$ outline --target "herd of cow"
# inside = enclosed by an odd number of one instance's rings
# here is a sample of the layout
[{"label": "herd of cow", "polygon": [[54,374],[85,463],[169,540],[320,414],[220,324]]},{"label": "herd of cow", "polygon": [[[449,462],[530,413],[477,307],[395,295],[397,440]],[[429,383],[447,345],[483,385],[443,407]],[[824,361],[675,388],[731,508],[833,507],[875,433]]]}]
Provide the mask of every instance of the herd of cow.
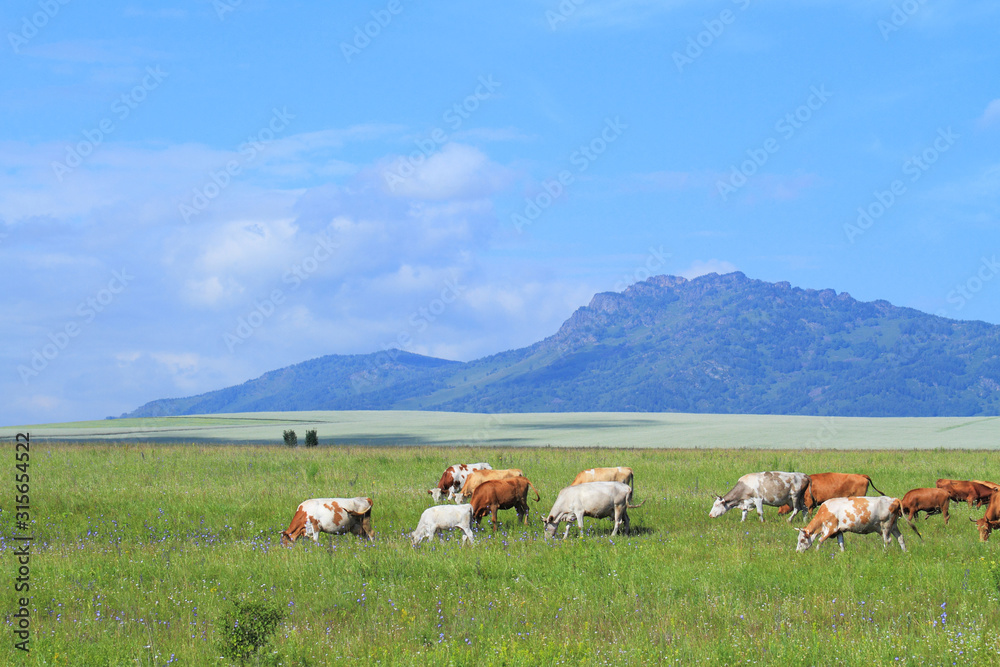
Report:
[{"label": "herd of cow", "polygon": [[[911,528],[920,536],[912,520],[922,512],[926,513],[925,519],[933,514],[942,514],[947,525],[949,501],[967,502],[970,508],[987,504],[985,515],[976,521],[981,540],[986,541],[993,529],[1000,527],[1000,494],[994,493],[1000,485],[988,481],[939,479],[935,488],[919,488],[910,490],[900,499],[883,495],[867,475],[836,473],[807,474],[784,472],[762,472],[744,475],[725,496],[717,496],[708,516],[715,518],[736,507],[742,510],[741,521],[745,521],[748,511],[755,508],[763,522],[763,505],[779,506],[779,514],[790,513],[789,523],[798,512],[808,512],[818,507],[815,515],[805,528],[797,530],[799,534],[797,552],[805,551],[815,542],[817,548],[827,539],[835,536],[844,550],[843,533],[848,532],[863,534],[879,532],[886,546],[895,537],[901,549],[907,551],[896,521],[904,515]],[[880,496],[867,497],[869,484]]]},{"label": "herd of cow", "polygon": [[[411,536],[414,545],[446,529],[459,529],[464,533],[463,540],[474,544],[471,522],[479,523],[484,516],[491,513],[494,531],[498,528],[497,511],[514,508],[519,518],[528,525],[528,490],[534,490],[535,502],[541,501],[538,491],[519,469],[495,470],[487,463],[453,465],[446,469],[435,488],[428,490],[435,502],[453,498],[457,505],[435,505],[425,510]],[[583,531],[583,517],[613,518],[613,536],[621,530],[629,532],[630,524],[627,510],[641,505],[631,505],[633,472],[626,467],[588,469],[580,473],[570,486],[560,492],[545,522],[546,536],[553,537],[560,523],[567,522],[564,538],[568,535],[572,521]],[[288,529],[281,533],[281,544],[288,545],[304,534],[317,542],[320,533],[342,534],[350,533],[373,540],[371,521],[372,499],[366,497],[312,499],[304,501],[299,505]]]},{"label": "herd of cow", "polygon": [[[755,509],[763,522],[763,505],[779,507],[779,514],[789,514],[789,523],[800,512],[805,514],[815,509],[817,514],[798,533],[797,552],[836,536],[842,551],[844,533],[880,533],[886,546],[894,536],[903,552],[906,548],[896,521],[903,515],[919,538],[913,519],[921,513],[942,514],[947,525],[949,501],[967,502],[970,508],[988,505],[984,516],[976,522],[982,542],[987,540],[992,530],[1000,526],[1000,485],[988,481],[938,479],[936,488],[910,489],[901,499],[883,495],[867,475],[836,473],[807,474],[771,471],[744,475],[726,495],[716,497],[708,516],[715,518],[738,506],[744,522],[749,511]],[[411,537],[414,546],[446,529],[462,530],[463,540],[475,544],[471,525],[490,513],[494,530],[498,528],[497,511],[513,508],[527,526],[529,489],[535,493],[535,502],[541,501],[537,490],[519,469],[495,470],[487,463],[454,464],[446,469],[436,486],[428,491],[436,503],[451,499],[456,505],[436,505],[424,510]],[[560,491],[544,523],[546,537],[554,537],[560,523],[566,522],[565,540],[574,521],[582,534],[584,517],[613,519],[612,535],[631,530],[627,510],[641,506],[632,504],[633,472],[628,466],[582,470],[570,485]],[[281,533],[281,544],[288,545],[304,534],[317,542],[320,533],[350,533],[373,540],[371,497],[310,499],[300,503],[288,529]],[[881,495],[873,497],[866,496],[869,486]]]}]

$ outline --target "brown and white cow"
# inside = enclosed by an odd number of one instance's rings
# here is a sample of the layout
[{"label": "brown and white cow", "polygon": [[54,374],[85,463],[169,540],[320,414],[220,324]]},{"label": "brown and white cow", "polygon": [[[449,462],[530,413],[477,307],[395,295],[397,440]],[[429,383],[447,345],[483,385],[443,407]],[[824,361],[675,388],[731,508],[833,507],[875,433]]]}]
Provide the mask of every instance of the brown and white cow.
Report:
[{"label": "brown and white cow", "polygon": [[[804,500],[806,510],[811,511],[827,500],[834,498],[857,496],[862,497],[867,495],[869,484],[879,496],[884,493],[876,488],[868,475],[857,474],[834,473],[818,473],[809,475],[811,481],[810,486],[805,493]],[[792,508],[788,505],[783,505],[779,510],[779,516],[789,513]]]},{"label": "brown and white cow", "polygon": [[428,493],[432,495],[434,502],[441,502],[443,498],[454,499],[457,504],[460,499],[458,494],[469,474],[476,470],[487,470],[492,469],[491,465],[484,462],[469,464],[454,464],[445,470],[435,488],[429,489]]},{"label": "brown and white cow", "polygon": [[482,517],[492,512],[493,529],[497,530],[498,526],[497,511],[506,509],[515,508],[519,518],[527,525],[529,508],[527,503],[529,486],[535,492],[536,502],[540,501],[540,496],[537,490],[528,479],[522,476],[506,479],[485,481],[477,487],[471,498],[471,503],[473,511],[473,518],[478,526]]},{"label": "brown and white cow", "polygon": [[911,525],[914,518],[918,516],[921,511],[926,512],[925,519],[934,514],[943,514],[945,525],[949,520],[948,510],[950,497],[948,490],[937,488],[917,488],[909,491],[904,495],[901,501],[903,513]]},{"label": "brown and white cow", "polygon": [[993,529],[1000,528],[1000,493],[994,493],[991,498],[984,515],[981,519],[970,518],[970,520],[976,523],[979,531],[981,541],[987,542]]},{"label": "brown and white cow", "polygon": [[[882,535],[884,549],[891,541],[891,536],[895,537],[902,551],[906,551],[905,544],[897,524],[898,519],[902,512],[900,499],[881,495],[880,497],[851,497],[830,499],[821,504],[815,516],[804,529],[795,528],[799,534],[796,551],[801,552],[806,550],[815,542],[817,550],[829,537],[837,537],[841,551],[845,550],[843,532],[849,532],[861,534],[878,533]],[[910,527],[920,536],[915,527]]]},{"label": "brown and white cow", "polygon": [[801,473],[770,471],[769,472],[751,473],[740,477],[735,487],[724,496],[715,496],[715,500],[709,514],[709,518],[716,518],[738,506],[742,511],[741,521],[745,521],[748,511],[756,507],[760,522],[764,521],[762,505],[779,506],[790,503],[793,509],[788,522],[800,511],[805,512],[804,495],[810,484],[809,476]]},{"label": "brown and white cow", "polygon": [[937,487],[946,490],[949,494],[950,500],[958,502],[967,502],[970,508],[975,507],[979,507],[988,503],[994,492],[993,488],[974,481],[952,481],[942,484],[940,479]]},{"label": "brown and white cow", "polygon": [[341,534],[350,533],[373,540],[373,532],[370,519],[373,502],[371,498],[363,497],[354,498],[320,498],[305,500],[299,505],[288,529],[281,533],[281,545],[291,544],[303,534],[318,543],[319,533]]},{"label": "brown and white cow", "polygon": [[507,479],[524,476],[520,469],[512,469],[494,470],[490,470],[477,470],[469,474],[465,481],[457,498],[460,499],[470,499],[478,487],[486,481],[491,481]]},{"label": "brown and white cow", "polygon": [[578,474],[570,486],[594,482],[620,482],[628,485],[630,488],[633,487],[633,472],[631,468],[618,466],[619,467],[611,467],[593,468],[582,471]]}]

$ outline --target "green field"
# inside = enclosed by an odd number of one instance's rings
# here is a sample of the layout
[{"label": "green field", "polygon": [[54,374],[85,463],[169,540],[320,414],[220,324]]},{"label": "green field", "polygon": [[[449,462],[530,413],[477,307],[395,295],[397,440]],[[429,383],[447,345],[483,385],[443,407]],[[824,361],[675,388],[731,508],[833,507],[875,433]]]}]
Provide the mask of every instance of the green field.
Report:
[{"label": "green field", "polygon": [[283,412],[108,420],[0,428],[0,438],[13,437],[17,432],[30,431],[33,440],[129,441],[268,444],[281,443],[283,430],[295,429],[301,440],[306,430],[317,429],[321,444],[363,445],[541,447],[837,449],[992,449],[1000,447],[1000,424],[997,417],[892,418],[867,418],[661,413],[569,413],[485,414],[412,411],[318,411],[314,412]]},{"label": "green field", "polygon": [[[912,487],[933,486],[937,477],[1000,479],[1000,452],[923,449],[963,431],[979,435],[989,421],[936,420],[909,426],[896,451],[733,449],[708,439],[711,424],[696,425],[669,415],[662,420],[712,450],[640,448],[630,428],[645,434],[642,424],[602,429],[602,449],[413,446],[346,446],[290,449],[274,446],[33,443],[31,453],[31,516],[35,539],[31,564],[32,652],[25,656],[13,649],[14,520],[7,499],[1,506],[5,629],[0,665],[222,665],[224,617],[235,599],[263,600],[285,612],[282,625],[250,664],[321,665],[342,663],[419,665],[678,664],[996,664],[1000,643],[1000,536],[983,545],[968,518],[983,512],[954,505],[949,526],[939,517],[919,521],[923,541],[903,527],[909,553],[883,548],[878,536],[847,535],[845,554],[833,543],[802,555],[794,552],[796,534],[768,507],[766,523],[740,522],[738,511],[710,521],[711,492],[723,493],[745,472],[771,469],[867,472],[884,492],[899,496]],[[450,463],[479,460],[522,469],[543,494],[525,530],[508,510],[500,532],[478,531],[476,547],[462,546],[458,535],[413,549],[407,537],[430,500],[426,491]],[[630,465],[636,472],[636,499],[647,503],[632,512],[633,535],[610,537],[610,522],[588,519],[586,536],[561,542],[542,539],[540,516],[577,471],[595,465]],[[371,545],[343,535],[281,548],[279,538],[299,502],[307,497],[371,495],[376,539]],[[772,441],[789,442],[784,418],[772,420]],[[888,441],[889,423],[858,444]],[[443,441],[459,440],[454,421]],[[413,437],[433,437],[430,423]],[[636,449],[609,448],[618,439]],[[13,470],[13,445],[6,452]]]}]

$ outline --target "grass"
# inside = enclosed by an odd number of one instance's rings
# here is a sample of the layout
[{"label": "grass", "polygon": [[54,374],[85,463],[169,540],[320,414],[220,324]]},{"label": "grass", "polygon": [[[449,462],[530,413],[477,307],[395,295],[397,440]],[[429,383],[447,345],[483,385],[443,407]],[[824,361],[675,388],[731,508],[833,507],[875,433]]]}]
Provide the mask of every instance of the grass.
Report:
[{"label": "grass", "polygon": [[[0,648],[0,663],[29,665],[222,665],[221,626],[235,599],[267,600],[286,612],[274,638],[249,664],[322,665],[342,663],[424,665],[623,664],[994,664],[1000,647],[1000,560],[998,538],[983,545],[968,518],[983,513],[954,505],[948,527],[937,517],[920,521],[922,541],[904,526],[909,553],[883,548],[879,536],[847,535],[844,554],[831,541],[819,551],[795,554],[795,533],[768,507],[765,522],[739,522],[739,511],[709,520],[710,492],[724,493],[745,472],[770,469],[867,472],[884,492],[899,496],[912,487],[933,486],[937,477],[1000,478],[1000,453],[989,451],[596,450],[543,448],[333,447],[124,445],[35,443],[31,455],[31,501],[35,538],[31,568],[32,652],[14,656],[10,627]],[[513,511],[501,512],[502,529],[494,535],[485,521],[475,547],[462,546],[459,533],[414,549],[407,536],[430,501],[426,491],[449,463],[482,460],[523,469],[542,494],[526,528],[516,523]],[[558,491],[586,466],[632,465],[641,507],[631,512],[634,535],[610,537],[610,522],[587,519],[585,537],[545,541],[539,513],[547,513]],[[345,535],[282,548],[278,541],[298,502],[310,496],[373,496],[376,539],[371,545]],[[13,579],[12,541],[0,542],[7,577]],[[4,622],[11,626],[12,586],[4,585]],[[3,536],[16,532],[7,507],[0,514]]]}]

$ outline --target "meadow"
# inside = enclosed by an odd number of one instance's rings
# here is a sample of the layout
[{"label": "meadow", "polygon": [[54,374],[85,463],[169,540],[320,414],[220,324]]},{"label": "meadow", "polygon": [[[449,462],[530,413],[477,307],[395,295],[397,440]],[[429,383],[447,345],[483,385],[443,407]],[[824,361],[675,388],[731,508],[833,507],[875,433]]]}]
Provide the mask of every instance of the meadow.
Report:
[{"label": "meadow", "polygon": [[[818,551],[795,554],[796,533],[768,507],[765,521],[740,523],[738,510],[709,520],[710,493],[725,493],[742,473],[763,469],[867,472],[882,491],[899,496],[912,487],[933,486],[936,478],[1000,478],[1000,454],[995,451],[679,449],[322,446],[317,447],[33,443],[31,471],[33,531],[31,653],[12,649],[13,586],[4,584],[2,664],[36,665],[226,665],[222,627],[236,600],[262,601],[283,611],[283,623],[248,664],[275,665],[379,664],[388,665],[708,664],[995,664],[1000,646],[1000,537],[983,545],[968,518],[983,513],[953,504],[949,526],[939,517],[919,521],[923,541],[903,525],[908,552],[883,548],[880,537],[847,535],[844,554],[833,540]],[[525,528],[511,511],[501,512],[503,526],[494,534],[485,521],[474,546],[463,546],[458,533],[413,549],[408,534],[431,501],[427,491],[451,462],[478,461],[523,469],[542,494]],[[583,467],[621,464],[635,469],[635,500],[647,502],[631,512],[633,535],[611,537],[609,521],[587,520],[584,538],[546,541],[541,522],[561,488]],[[375,542],[337,535],[281,548],[278,538],[305,497],[372,496]],[[5,499],[0,517],[5,577],[14,578],[12,513]]]}]

